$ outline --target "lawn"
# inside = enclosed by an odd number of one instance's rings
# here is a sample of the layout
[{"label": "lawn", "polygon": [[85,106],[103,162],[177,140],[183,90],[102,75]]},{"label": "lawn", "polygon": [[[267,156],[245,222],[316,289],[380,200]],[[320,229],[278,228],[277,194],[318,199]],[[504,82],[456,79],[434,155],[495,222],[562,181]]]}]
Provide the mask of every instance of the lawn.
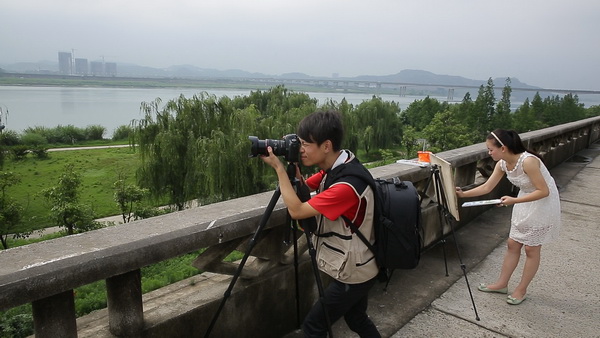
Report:
[{"label": "lawn", "polygon": [[7,160],[2,170],[14,172],[21,179],[20,183],[7,189],[7,194],[13,198],[25,208],[22,230],[31,229],[39,229],[55,225],[47,223],[50,206],[40,192],[50,187],[57,185],[59,177],[67,164],[74,164],[75,170],[81,175],[80,198],[82,202],[91,205],[97,218],[111,216],[120,214],[119,208],[113,199],[114,185],[120,172],[131,183],[135,183],[135,171],[137,167],[138,156],[130,147],[118,148],[75,150],[56,151],[48,152],[48,159],[38,159],[30,155],[19,161]]}]

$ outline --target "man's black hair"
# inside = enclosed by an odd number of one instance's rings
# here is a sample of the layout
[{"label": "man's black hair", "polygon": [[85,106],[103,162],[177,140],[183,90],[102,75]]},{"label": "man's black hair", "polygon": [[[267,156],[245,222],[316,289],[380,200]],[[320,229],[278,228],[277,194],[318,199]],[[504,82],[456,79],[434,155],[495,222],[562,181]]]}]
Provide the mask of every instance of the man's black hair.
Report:
[{"label": "man's black hair", "polygon": [[340,151],[344,133],[341,114],[337,111],[333,110],[328,110],[326,111],[317,111],[303,118],[297,129],[297,134],[301,139],[321,145],[325,141],[330,140],[334,151]]}]

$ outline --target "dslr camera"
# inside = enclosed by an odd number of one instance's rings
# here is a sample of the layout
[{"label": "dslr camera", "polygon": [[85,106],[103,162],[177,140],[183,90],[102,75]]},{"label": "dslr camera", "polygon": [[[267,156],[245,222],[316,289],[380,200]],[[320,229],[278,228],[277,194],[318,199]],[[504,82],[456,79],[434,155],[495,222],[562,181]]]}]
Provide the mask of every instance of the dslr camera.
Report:
[{"label": "dslr camera", "polygon": [[299,162],[300,140],[296,134],[289,134],[284,136],[282,140],[269,139],[261,140],[254,136],[249,136],[249,140],[251,141],[251,150],[250,157],[256,157],[260,155],[268,156],[267,146],[271,146],[274,154],[277,156],[284,156],[285,160],[289,162]]}]

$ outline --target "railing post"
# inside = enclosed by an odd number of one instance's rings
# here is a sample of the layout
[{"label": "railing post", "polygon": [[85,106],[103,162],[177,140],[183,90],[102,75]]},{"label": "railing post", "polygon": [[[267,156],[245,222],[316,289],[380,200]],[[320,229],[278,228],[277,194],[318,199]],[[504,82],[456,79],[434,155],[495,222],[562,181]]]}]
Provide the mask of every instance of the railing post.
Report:
[{"label": "railing post", "polygon": [[469,185],[473,183],[476,175],[477,169],[477,162],[473,162],[460,167],[456,168],[455,177],[455,184],[459,187],[463,187]]},{"label": "railing post", "polygon": [[66,338],[77,337],[77,330],[73,290],[69,290],[62,293],[58,294],[42,299],[37,300],[32,302],[32,306],[34,322],[34,330],[36,338],[55,337],[64,337]]},{"label": "railing post", "polygon": [[111,333],[117,336],[126,336],[130,337],[141,336],[143,328],[143,311],[141,281],[141,271],[138,269],[133,271],[106,279],[107,295],[107,304],[109,316],[109,328]]}]

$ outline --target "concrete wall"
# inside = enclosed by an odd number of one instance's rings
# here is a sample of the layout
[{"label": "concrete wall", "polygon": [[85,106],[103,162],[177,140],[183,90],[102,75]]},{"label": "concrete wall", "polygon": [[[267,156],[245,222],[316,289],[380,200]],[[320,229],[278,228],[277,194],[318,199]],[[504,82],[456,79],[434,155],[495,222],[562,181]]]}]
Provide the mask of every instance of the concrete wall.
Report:
[{"label": "concrete wall", "polygon": [[[238,265],[231,263],[222,263],[223,257],[236,248],[243,252],[265,213],[266,206],[273,202],[273,192],[268,192],[77,235],[1,251],[0,292],[0,311],[28,302],[33,304],[37,336],[81,336],[108,337],[112,336],[183,337],[203,335],[220,304]],[[252,336],[277,337],[296,328],[297,323],[316,300],[315,278],[306,253],[303,239],[299,240],[301,256],[298,266],[300,300],[297,313],[292,246],[285,244],[285,209],[282,203],[276,203],[250,258],[226,303],[211,336]],[[592,118],[521,135],[529,147],[543,155],[549,167],[555,166],[600,137],[600,118]],[[451,228],[447,223],[441,228],[433,188],[429,181],[432,170],[404,164],[392,164],[371,170],[374,177],[390,178],[396,176],[413,182],[422,196],[425,247],[431,246],[450,233]],[[140,269],[148,265],[201,249],[208,248],[193,264],[207,272],[142,296],[140,289]],[[436,154],[453,165],[456,185],[467,186],[483,182],[493,167],[484,143]],[[107,280],[108,309],[97,311],[76,321],[73,314],[73,288],[100,280]],[[487,209],[482,207],[461,209],[459,227]],[[498,197],[511,191],[507,181],[488,197]]]}]

